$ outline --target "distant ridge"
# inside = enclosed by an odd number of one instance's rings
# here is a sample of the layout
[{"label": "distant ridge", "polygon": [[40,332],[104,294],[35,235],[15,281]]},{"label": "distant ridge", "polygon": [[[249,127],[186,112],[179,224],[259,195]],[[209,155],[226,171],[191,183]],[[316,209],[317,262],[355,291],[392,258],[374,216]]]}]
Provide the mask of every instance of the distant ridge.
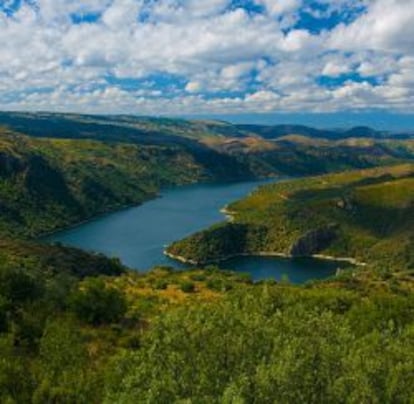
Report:
[{"label": "distant ridge", "polygon": [[5,126],[12,130],[38,137],[85,138],[93,138],[101,140],[115,140],[119,141],[121,136],[124,140],[133,140],[145,143],[150,139],[150,143],[180,143],[180,137],[195,138],[203,136],[246,137],[254,135],[267,139],[275,139],[288,135],[301,135],[314,138],[322,138],[336,140],[351,138],[392,139],[404,140],[414,138],[414,130],[400,133],[387,131],[379,131],[366,126],[358,126],[347,129],[320,129],[309,126],[292,124],[271,125],[235,124],[217,120],[187,120],[179,118],[138,116],[132,115],[101,115],[40,112],[0,112],[0,126]]},{"label": "distant ridge", "polygon": [[293,134],[317,138],[324,138],[337,140],[355,137],[361,138],[384,139],[388,138],[397,139],[407,139],[414,138],[414,133],[395,133],[384,131],[379,131],[369,127],[363,126],[357,126],[346,130],[336,129],[319,129],[308,126],[289,124],[284,124],[271,126],[261,125],[236,125],[238,129],[244,131],[256,134],[266,139],[273,139]]}]

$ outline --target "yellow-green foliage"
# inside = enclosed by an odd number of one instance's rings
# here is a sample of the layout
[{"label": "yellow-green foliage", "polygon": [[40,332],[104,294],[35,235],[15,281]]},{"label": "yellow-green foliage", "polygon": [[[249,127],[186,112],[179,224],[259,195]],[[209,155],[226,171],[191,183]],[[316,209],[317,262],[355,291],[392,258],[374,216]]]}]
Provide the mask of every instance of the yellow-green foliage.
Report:
[{"label": "yellow-green foliage", "polygon": [[[245,278],[213,268],[174,273],[170,268],[157,268],[147,274],[129,272],[113,277],[97,275],[84,279],[68,267],[62,274],[50,268],[51,262],[62,263],[75,252],[46,247],[42,252],[46,260],[35,260],[30,264],[20,255],[12,262],[0,262],[0,402],[136,402],[143,401],[151,403],[184,401],[202,403],[218,403],[236,400],[243,402],[343,402],[409,402],[413,384],[413,323],[414,305],[413,294],[397,288],[384,290],[367,288],[360,290],[355,283],[347,283],[347,290],[339,288],[340,283],[325,283],[298,287],[267,282],[254,285]],[[79,255],[79,265],[86,265],[86,257]],[[24,253],[24,244],[15,249]],[[100,265],[104,267],[106,258],[101,257]],[[16,268],[24,262],[25,269]]]},{"label": "yellow-green foliage", "polygon": [[[251,283],[249,279],[236,273],[219,270],[218,268],[212,266],[207,268],[182,272],[176,271],[169,267],[156,267],[146,274],[142,274],[135,272],[128,272],[119,277],[113,278],[108,278],[108,283],[124,293],[129,303],[128,315],[132,318],[137,317],[148,320],[155,315],[172,308],[184,305],[192,305],[198,302],[209,302],[214,301],[227,291],[239,288]],[[190,291],[185,290],[182,285],[193,285]]]},{"label": "yellow-green foliage", "polygon": [[119,353],[110,367],[105,402],[144,402],[239,403],[317,403],[410,402],[413,385],[413,296],[402,297],[383,294],[373,294],[368,299],[351,292],[283,287],[266,284],[238,290],[219,300],[163,313],[150,327],[143,337],[140,350]]}]

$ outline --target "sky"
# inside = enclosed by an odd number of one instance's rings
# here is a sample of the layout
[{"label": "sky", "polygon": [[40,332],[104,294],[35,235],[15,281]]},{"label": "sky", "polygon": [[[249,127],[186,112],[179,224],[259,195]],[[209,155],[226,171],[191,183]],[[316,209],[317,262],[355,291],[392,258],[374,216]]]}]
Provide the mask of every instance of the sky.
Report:
[{"label": "sky", "polygon": [[235,121],[274,122],[311,121],[320,126],[340,126],[344,123],[369,124],[379,127],[414,127],[414,0],[0,0],[0,110],[30,110],[149,115],[225,117]]}]

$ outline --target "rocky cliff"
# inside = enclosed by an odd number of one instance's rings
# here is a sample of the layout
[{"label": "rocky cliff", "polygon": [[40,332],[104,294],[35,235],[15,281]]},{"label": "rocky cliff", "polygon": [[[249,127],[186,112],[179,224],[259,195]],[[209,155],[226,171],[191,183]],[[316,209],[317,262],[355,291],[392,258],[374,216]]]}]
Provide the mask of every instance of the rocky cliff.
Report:
[{"label": "rocky cliff", "polygon": [[317,253],[323,250],[329,246],[333,242],[336,237],[337,233],[337,225],[332,224],[326,227],[320,228],[313,230],[307,232],[294,242],[290,250],[290,254],[293,256],[309,256]]}]

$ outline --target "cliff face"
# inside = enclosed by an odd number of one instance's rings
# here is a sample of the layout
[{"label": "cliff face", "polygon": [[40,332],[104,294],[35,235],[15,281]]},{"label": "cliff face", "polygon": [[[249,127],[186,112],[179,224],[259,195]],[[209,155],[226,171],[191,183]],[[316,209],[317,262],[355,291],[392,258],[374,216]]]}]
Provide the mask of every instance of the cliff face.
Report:
[{"label": "cliff face", "polygon": [[269,230],[265,226],[255,225],[248,225],[241,223],[233,223],[225,222],[213,226],[206,230],[194,234],[181,240],[175,242],[168,246],[165,252],[168,256],[187,262],[201,264],[217,262],[234,256],[246,254],[256,254],[265,251],[265,241]]},{"label": "cliff face", "polygon": [[302,236],[291,246],[290,253],[293,256],[309,256],[317,253],[323,250],[329,246],[333,242],[337,235],[336,231],[338,226],[334,225],[331,225],[329,226],[309,231]]}]

